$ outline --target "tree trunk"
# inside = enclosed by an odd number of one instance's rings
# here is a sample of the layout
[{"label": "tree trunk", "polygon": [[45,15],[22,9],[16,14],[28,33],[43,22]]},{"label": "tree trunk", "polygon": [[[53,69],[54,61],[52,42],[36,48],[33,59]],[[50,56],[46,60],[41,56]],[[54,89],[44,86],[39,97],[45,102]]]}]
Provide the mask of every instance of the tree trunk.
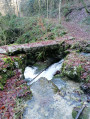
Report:
[{"label": "tree trunk", "polygon": [[59,23],[61,23],[61,0],[59,0]]},{"label": "tree trunk", "polygon": [[20,17],[19,9],[17,0],[16,1],[16,15]]},{"label": "tree trunk", "polygon": [[48,0],[47,1],[47,20],[48,18]]},{"label": "tree trunk", "polygon": [[40,0],[38,1],[39,3],[39,17],[41,12],[41,7]]}]

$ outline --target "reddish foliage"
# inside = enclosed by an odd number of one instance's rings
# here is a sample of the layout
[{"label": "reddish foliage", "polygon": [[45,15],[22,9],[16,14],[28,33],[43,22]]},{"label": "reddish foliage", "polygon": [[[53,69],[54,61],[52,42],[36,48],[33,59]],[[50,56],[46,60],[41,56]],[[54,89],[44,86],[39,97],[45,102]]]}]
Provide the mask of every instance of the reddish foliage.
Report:
[{"label": "reddish foliage", "polygon": [[13,116],[15,112],[14,111],[15,104],[16,104],[15,100],[17,97],[21,97],[20,98],[27,95],[28,94],[32,93],[31,92],[27,91],[25,93],[21,93],[24,92],[25,89],[27,89],[26,85],[24,89],[24,86],[23,88],[19,86],[22,85],[24,82],[26,84],[24,80],[18,80],[20,81],[16,80],[19,79],[20,73],[17,69],[16,72],[17,75],[14,76],[8,80],[7,81],[6,85],[5,86],[3,91],[0,91],[0,119],[5,119],[3,118],[8,119],[13,119]]}]

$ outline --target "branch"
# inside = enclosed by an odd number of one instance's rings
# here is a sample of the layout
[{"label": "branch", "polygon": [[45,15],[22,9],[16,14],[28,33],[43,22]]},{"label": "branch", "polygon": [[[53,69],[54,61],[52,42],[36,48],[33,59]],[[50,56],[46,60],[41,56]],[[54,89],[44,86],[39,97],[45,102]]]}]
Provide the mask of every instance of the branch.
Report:
[{"label": "branch", "polygon": [[80,116],[86,106],[85,102],[82,107],[79,111],[75,119],[79,119]]}]

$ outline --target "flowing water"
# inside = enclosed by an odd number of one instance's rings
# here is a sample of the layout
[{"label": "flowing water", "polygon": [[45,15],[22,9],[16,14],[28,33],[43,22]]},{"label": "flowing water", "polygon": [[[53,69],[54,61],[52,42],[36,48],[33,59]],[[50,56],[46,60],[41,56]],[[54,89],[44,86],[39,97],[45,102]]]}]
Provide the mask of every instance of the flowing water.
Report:
[{"label": "flowing water", "polygon": [[[30,88],[32,92],[33,96],[32,99],[26,102],[27,103],[27,107],[24,112],[23,117],[23,119],[73,119],[72,117],[72,113],[73,107],[78,106],[76,105],[80,106],[82,102],[86,101],[86,97],[80,89],[79,86],[80,86],[79,83],[76,83],[72,81],[68,80],[64,80],[59,77],[54,77],[54,75],[56,72],[56,71],[60,70],[63,62],[63,60],[59,61],[59,62],[52,65],[44,71],[41,74],[40,72],[37,67],[26,67],[24,74],[26,80],[29,81]],[[31,79],[36,78],[33,80]],[[40,75],[38,75],[39,73],[40,73]],[[90,118],[90,115],[89,116]]]},{"label": "flowing water", "polygon": [[[44,77],[48,80],[51,80],[56,72],[57,71],[61,69],[62,65],[62,64],[64,60],[63,60],[59,61],[59,62],[52,65],[41,73],[40,74],[39,76],[36,72],[37,68],[38,67],[26,67],[25,70],[24,75],[26,80],[27,79],[32,82],[29,83],[29,85],[30,85],[38,80],[42,77]],[[37,77],[37,75],[38,75],[38,76]],[[35,79],[35,77],[36,77],[36,78]],[[33,81],[33,79],[34,79],[34,80]]]}]

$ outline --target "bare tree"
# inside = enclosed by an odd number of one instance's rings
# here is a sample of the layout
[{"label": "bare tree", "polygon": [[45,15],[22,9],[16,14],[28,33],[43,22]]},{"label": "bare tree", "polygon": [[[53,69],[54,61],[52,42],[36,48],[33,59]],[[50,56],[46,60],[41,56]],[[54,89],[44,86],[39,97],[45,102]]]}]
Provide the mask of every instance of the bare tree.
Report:
[{"label": "bare tree", "polygon": [[9,14],[11,13],[11,8],[10,4],[8,0],[5,0],[6,3],[5,6],[6,13],[10,13]]},{"label": "bare tree", "polygon": [[16,1],[16,12],[17,16],[20,16],[19,7],[17,0]]},{"label": "bare tree", "polygon": [[59,21],[61,24],[61,2],[63,1],[59,0]]},{"label": "bare tree", "polygon": [[41,8],[41,3],[40,2],[42,1],[38,0],[39,8],[39,14],[40,16]]},{"label": "bare tree", "polygon": [[48,9],[49,5],[48,6],[49,2],[48,4],[49,1],[47,0],[47,19],[48,17],[48,11],[49,7]]}]

